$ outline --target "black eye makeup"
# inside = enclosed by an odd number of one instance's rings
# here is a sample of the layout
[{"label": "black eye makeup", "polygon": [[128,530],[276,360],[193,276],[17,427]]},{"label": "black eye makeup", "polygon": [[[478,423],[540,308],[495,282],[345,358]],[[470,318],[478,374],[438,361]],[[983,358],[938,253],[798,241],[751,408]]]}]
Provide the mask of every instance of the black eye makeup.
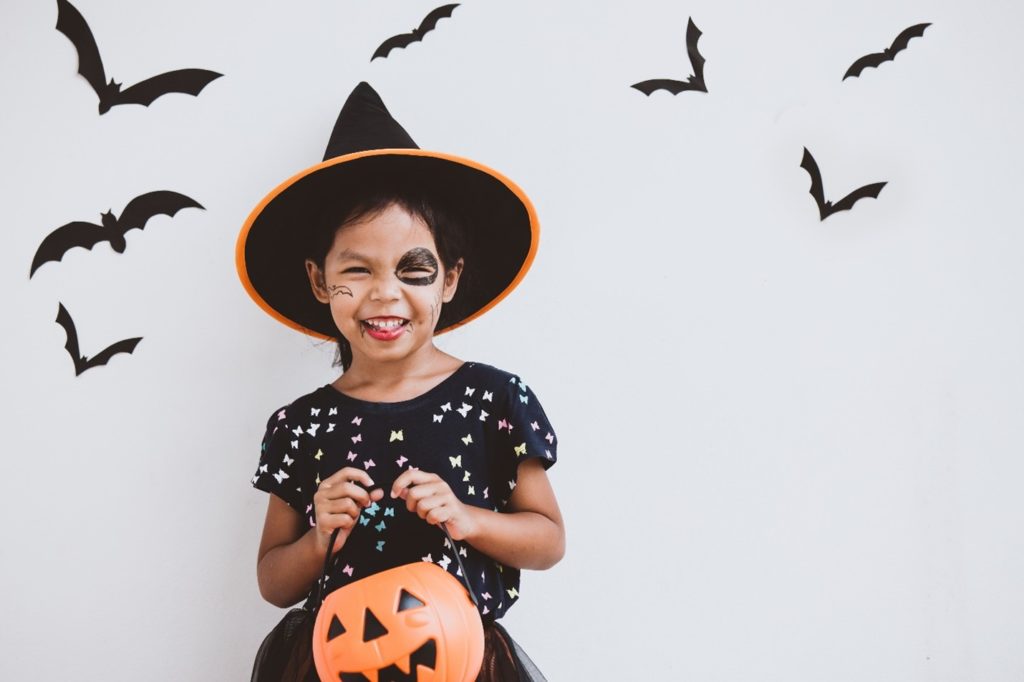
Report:
[{"label": "black eye makeup", "polygon": [[432,285],[436,280],[439,269],[438,263],[434,255],[427,249],[420,246],[409,251],[402,256],[395,271],[396,277],[405,284],[420,286]]}]

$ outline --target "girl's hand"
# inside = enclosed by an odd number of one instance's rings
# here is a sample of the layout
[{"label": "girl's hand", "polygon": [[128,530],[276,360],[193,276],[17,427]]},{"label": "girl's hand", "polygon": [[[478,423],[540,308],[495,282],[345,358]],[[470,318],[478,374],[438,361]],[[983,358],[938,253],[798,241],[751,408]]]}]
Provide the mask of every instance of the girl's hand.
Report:
[{"label": "girl's hand", "polygon": [[471,513],[470,507],[459,500],[445,481],[435,474],[419,470],[411,469],[402,473],[395,481],[391,490],[391,497],[405,500],[408,510],[415,513],[432,525],[445,524],[453,540],[462,540],[472,535],[477,529],[477,525]]},{"label": "girl's hand", "polygon": [[322,481],[313,497],[315,511],[317,548],[326,554],[332,532],[337,528],[341,528],[331,552],[337,552],[343,546],[362,511],[372,503],[383,498],[384,491],[379,488],[371,489],[374,483],[368,474],[363,470],[347,466]]}]

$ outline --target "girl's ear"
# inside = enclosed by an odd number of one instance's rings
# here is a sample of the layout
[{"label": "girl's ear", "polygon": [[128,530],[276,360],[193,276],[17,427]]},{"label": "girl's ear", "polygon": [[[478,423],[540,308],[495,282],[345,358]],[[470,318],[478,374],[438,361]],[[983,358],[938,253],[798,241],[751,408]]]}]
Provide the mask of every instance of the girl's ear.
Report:
[{"label": "girl's ear", "polygon": [[320,302],[326,304],[330,302],[330,297],[326,289],[324,275],[317,264],[312,259],[306,259],[305,264],[308,276],[314,297]]},{"label": "girl's ear", "polygon": [[457,262],[450,268],[446,270],[444,278],[444,286],[442,294],[442,302],[446,303],[451,301],[455,294],[457,289],[458,281],[464,266],[464,261],[460,257]]}]

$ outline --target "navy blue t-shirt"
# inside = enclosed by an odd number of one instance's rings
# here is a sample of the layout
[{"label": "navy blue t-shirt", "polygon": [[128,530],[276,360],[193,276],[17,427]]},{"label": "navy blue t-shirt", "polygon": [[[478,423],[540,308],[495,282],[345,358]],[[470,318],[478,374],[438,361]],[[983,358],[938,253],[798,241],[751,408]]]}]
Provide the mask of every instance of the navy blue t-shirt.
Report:
[{"label": "navy blue t-shirt", "polygon": [[517,480],[518,465],[526,459],[539,458],[547,469],[556,461],[556,437],[536,396],[518,377],[485,364],[467,362],[434,388],[411,400],[391,403],[377,403],[351,398],[329,384],[301,397],[270,415],[253,486],[278,496],[315,526],[312,498],[320,482],[345,466],[362,467],[385,492],[384,498],[365,509],[329,571],[328,592],[374,573],[414,561],[433,561],[455,576],[462,576],[454,552],[459,552],[479,601],[484,622],[501,617],[519,596],[520,570],[500,564],[461,540],[452,547],[441,531],[407,510],[403,499],[390,499],[390,487],[400,473],[412,467],[441,476],[462,502],[497,511],[504,511]]}]

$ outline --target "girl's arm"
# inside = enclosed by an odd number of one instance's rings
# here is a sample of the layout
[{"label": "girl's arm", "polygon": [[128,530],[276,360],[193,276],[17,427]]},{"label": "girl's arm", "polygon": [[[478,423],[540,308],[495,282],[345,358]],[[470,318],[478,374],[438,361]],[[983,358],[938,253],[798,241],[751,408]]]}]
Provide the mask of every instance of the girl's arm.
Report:
[{"label": "girl's arm", "polygon": [[316,546],[315,529],[309,529],[302,516],[276,495],[271,493],[258,554],[257,578],[261,595],[270,603],[283,608],[293,605],[305,597],[322,570],[325,554]]},{"label": "girl's arm", "polygon": [[340,529],[332,551],[337,552],[343,546],[363,509],[383,497],[383,490],[371,487],[375,484],[365,471],[346,467],[322,481],[313,497],[316,527],[309,528],[305,519],[284,501],[271,493],[258,555],[257,578],[261,594],[268,602],[286,608],[304,598],[322,571],[331,535],[335,529]]},{"label": "girl's arm", "polygon": [[391,495],[405,500],[408,508],[432,524],[445,523],[453,539],[467,541],[475,548],[502,564],[517,568],[546,569],[557,563],[564,554],[565,542],[563,521],[554,494],[542,463],[535,458],[519,464],[517,483],[505,512],[496,512],[462,503],[443,480],[434,474],[416,470],[406,471],[396,479]]}]

